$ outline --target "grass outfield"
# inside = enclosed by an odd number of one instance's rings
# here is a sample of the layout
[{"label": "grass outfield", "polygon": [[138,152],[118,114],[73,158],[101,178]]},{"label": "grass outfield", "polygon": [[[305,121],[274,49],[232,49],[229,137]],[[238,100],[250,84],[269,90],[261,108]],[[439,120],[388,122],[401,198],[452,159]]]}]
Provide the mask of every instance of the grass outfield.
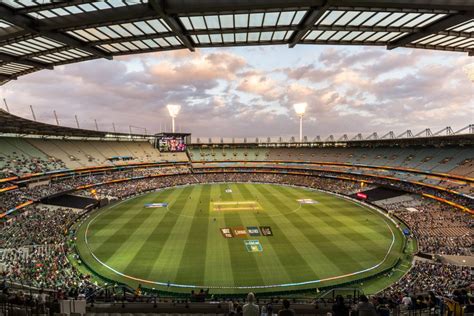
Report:
[{"label": "grass outfield", "polygon": [[[393,265],[401,255],[403,244],[402,234],[389,219],[375,211],[333,195],[301,188],[264,184],[249,184],[207,184],[168,189],[143,195],[108,207],[92,214],[81,224],[77,234],[77,248],[82,258],[96,272],[104,277],[126,283],[134,287],[139,283],[146,287],[178,292],[189,292],[190,288],[179,287],[185,285],[211,288],[211,293],[240,293],[248,291],[247,287],[256,287],[255,292],[307,289],[342,283],[371,275]],[[253,236],[225,238],[220,228],[269,226],[274,236]],[[169,203],[168,208],[144,208],[145,203]],[[297,199],[314,199],[318,204],[300,205]],[[245,246],[245,240],[256,240],[260,246]],[[225,192],[230,187],[232,193]]]}]

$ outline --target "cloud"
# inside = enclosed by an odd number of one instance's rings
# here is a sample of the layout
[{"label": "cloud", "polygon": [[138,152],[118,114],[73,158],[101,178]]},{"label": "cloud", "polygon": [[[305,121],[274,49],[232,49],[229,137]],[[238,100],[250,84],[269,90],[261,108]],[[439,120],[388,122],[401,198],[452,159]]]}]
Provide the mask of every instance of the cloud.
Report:
[{"label": "cloud", "polygon": [[261,71],[252,70],[241,74],[236,89],[243,92],[249,93],[260,96],[263,99],[267,101],[274,101],[281,97],[285,90],[280,86],[280,82],[271,78]]},{"label": "cloud", "polygon": [[470,60],[465,55],[453,53],[439,53],[421,50],[402,50],[388,51],[378,48],[330,47],[301,46],[291,50],[284,47],[267,47],[236,49],[203,49],[193,53],[185,50],[120,57],[113,61],[98,60],[58,67],[52,71],[43,71],[26,76],[3,87],[2,91],[15,114],[30,117],[29,104],[33,105],[40,120],[53,122],[52,110],[56,110],[63,125],[75,126],[74,115],[78,115],[82,128],[94,128],[94,118],[98,121],[100,128],[111,130],[112,122],[122,131],[128,131],[128,125],[140,126],[154,132],[170,125],[165,105],[172,102],[184,105],[177,121],[178,128],[191,132],[196,136],[238,137],[297,135],[297,119],[293,113],[292,104],[306,101],[309,105],[305,119],[305,133],[309,136],[350,133],[396,130],[435,128],[450,125],[461,127],[470,123],[474,113],[474,87],[460,68]]}]

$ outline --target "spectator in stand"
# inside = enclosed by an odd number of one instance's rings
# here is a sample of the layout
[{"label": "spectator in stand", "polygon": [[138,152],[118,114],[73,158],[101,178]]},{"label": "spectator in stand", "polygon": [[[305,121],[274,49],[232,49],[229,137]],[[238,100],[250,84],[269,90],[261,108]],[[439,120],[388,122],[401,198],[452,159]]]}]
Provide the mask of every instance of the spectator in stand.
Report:
[{"label": "spectator in stand", "polygon": [[349,314],[349,310],[348,306],[345,305],[344,299],[341,295],[337,295],[335,300],[335,304],[333,304],[332,308],[333,316],[348,316]]},{"label": "spectator in stand", "polygon": [[50,157],[47,159],[37,157],[27,156],[23,154],[20,154],[15,156],[10,155],[6,155],[5,164],[2,170],[0,170],[0,178],[15,176],[20,176],[25,174],[34,173],[40,173],[53,170],[59,170],[67,168],[63,161]]},{"label": "spectator in stand", "polygon": [[6,192],[0,195],[0,210],[8,210],[20,204],[30,200],[36,201],[48,196],[62,192],[68,191],[80,186],[85,185],[105,182],[113,180],[138,177],[145,177],[155,175],[160,175],[185,174],[190,172],[189,167],[185,166],[178,167],[159,167],[135,169],[123,171],[109,171],[105,173],[95,174],[83,176],[77,176],[67,179],[53,180],[46,184],[30,187],[26,187]]},{"label": "spectator in stand", "polygon": [[474,313],[474,296],[470,296],[472,297],[469,297],[469,303],[465,306],[464,310],[464,314],[470,313]]},{"label": "spectator in stand", "polygon": [[243,307],[243,316],[259,316],[260,314],[259,307],[256,303],[255,305],[255,297],[254,293],[250,292],[247,296],[247,302]]},{"label": "spectator in stand", "polygon": [[8,301],[9,294],[8,293],[8,288],[5,287],[0,294],[0,304],[5,303]]},{"label": "spectator in stand", "polygon": [[410,296],[408,292],[405,292],[401,302],[404,309],[411,309],[412,305],[413,305],[412,298]]},{"label": "spectator in stand", "polygon": [[293,309],[290,308],[290,304],[289,300],[285,299],[283,301],[283,309],[282,309],[278,312],[278,316],[292,316],[296,315]]},{"label": "spectator in stand", "polygon": [[[94,289],[89,276],[80,274],[67,260],[68,248],[66,240],[67,229],[79,214],[70,209],[58,209],[52,210],[37,206],[28,206],[16,217],[9,217],[12,221],[0,226],[0,246],[2,250],[0,259],[6,267],[6,277],[11,280],[34,286],[58,290],[76,297]],[[115,183],[97,187],[95,196],[102,198],[122,199],[151,190],[187,184],[218,182],[261,182],[297,185],[345,194],[352,194],[361,188],[357,182],[302,175],[248,173],[225,173],[189,174],[189,168],[173,168],[155,168],[109,173],[72,178],[63,181],[5,193],[0,195],[0,207],[15,205],[28,199],[35,199],[82,185],[122,178],[160,174],[164,176]],[[420,248],[433,253],[468,254],[472,239],[471,235],[453,237],[449,230],[453,225],[457,230],[468,231],[473,229],[472,217],[440,203],[424,199],[420,207],[421,213],[399,212],[398,207],[403,208],[402,204],[394,208],[396,214],[405,220],[412,228],[413,232],[420,242]],[[453,299],[461,304],[466,302],[466,295],[462,292],[452,293],[457,289],[469,286],[470,268],[439,263],[417,261],[411,270],[400,280],[382,292],[377,298],[377,306],[387,304],[391,306],[403,302],[401,293],[406,292],[418,294],[432,290],[440,295],[454,295]],[[431,307],[440,305],[440,300],[434,295],[417,299],[417,306],[427,306]],[[88,189],[78,193],[89,196],[93,195]],[[199,293],[197,297],[204,299],[207,293],[203,294]],[[272,309],[270,304],[267,308],[267,313],[271,313]]]},{"label": "spectator in stand", "polygon": [[394,298],[404,305],[412,300],[407,298],[405,301],[396,299],[398,297],[404,297],[408,294],[402,296],[402,293],[420,293],[432,291],[449,297],[455,289],[466,287],[470,285],[470,267],[456,266],[457,265],[439,263],[428,261],[416,261],[411,269],[403,278],[380,293],[380,295],[385,297]]},{"label": "spectator in stand", "polygon": [[369,302],[368,298],[364,295],[359,296],[359,302],[354,309],[358,312],[358,316],[377,316],[377,314],[375,308],[373,304]]}]

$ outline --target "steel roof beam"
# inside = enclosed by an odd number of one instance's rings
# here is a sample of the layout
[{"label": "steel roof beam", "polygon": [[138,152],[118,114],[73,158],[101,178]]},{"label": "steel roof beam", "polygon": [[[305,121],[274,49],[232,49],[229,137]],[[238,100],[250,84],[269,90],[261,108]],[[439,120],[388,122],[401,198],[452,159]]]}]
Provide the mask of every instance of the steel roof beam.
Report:
[{"label": "steel roof beam", "polygon": [[235,0],[202,0],[198,1],[192,0],[181,0],[179,1],[167,0],[165,5],[167,14],[196,14],[205,13],[226,12],[233,13],[241,11],[253,11],[270,10],[289,9],[316,7],[322,6],[327,1],[323,0],[253,0],[249,1]]},{"label": "steel roof beam", "polygon": [[474,56],[470,54],[473,54],[474,50],[466,48],[459,47],[441,46],[433,45],[413,44],[408,44],[403,47],[411,48],[428,49],[440,51],[444,51],[461,52],[466,52],[470,55],[468,56]]},{"label": "steel roof beam", "polygon": [[[252,27],[221,29],[209,29],[186,31],[182,33],[187,36],[194,35],[204,35],[227,34],[243,32],[245,33],[254,32],[266,32],[289,31],[297,31],[299,26],[293,25],[288,26],[275,26]],[[328,26],[318,25],[320,26],[315,26],[310,30],[333,31],[349,31],[372,32],[401,32],[410,33],[415,32],[419,29],[415,28],[379,27],[361,26]],[[111,44],[134,41],[163,38],[173,36],[176,34],[172,32],[166,32],[164,33],[148,34],[107,39],[101,40],[90,41],[85,44],[88,46]],[[436,33],[440,35],[474,38],[474,33],[446,31]]]},{"label": "steel roof beam", "polygon": [[[351,31],[370,32],[393,32],[410,33],[414,33],[419,32],[422,28],[402,27],[395,27],[361,26],[338,26],[320,25],[316,25],[310,30],[333,31],[348,31],[353,32]],[[459,37],[474,38],[474,32],[460,32],[449,30],[445,31],[441,31],[436,33],[438,35],[454,36]]]},{"label": "steel roof beam", "polygon": [[97,26],[124,23],[134,21],[139,21],[153,18],[157,18],[156,11],[147,4],[138,4],[132,6],[106,9],[94,12],[79,13],[71,16],[57,17],[43,20],[38,27],[41,31],[62,29],[63,30],[74,29],[79,29]]},{"label": "steel roof beam", "polygon": [[195,51],[194,45],[192,40],[189,36],[184,35],[185,29],[181,24],[177,17],[172,15],[168,15],[165,10],[163,3],[165,1],[155,0],[149,0],[149,4],[158,14],[166,23],[169,27],[188,49],[193,52]]},{"label": "steel roof beam", "polygon": [[412,9],[455,10],[459,11],[466,10],[472,10],[474,6],[472,0],[333,0],[332,3],[337,6],[349,6],[372,7],[381,8]]},{"label": "steel roof beam", "polygon": [[66,51],[71,49],[72,48],[67,46],[64,46],[60,47],[56,47],[54,48],[41,51],[32,53],[29,53],[25,55],[20,56],[25,59],[30,59],[34,57],[40,57],[45,56],[50,54],[59,53]]},{"label": "steel roof beam", "polygon": [[0,74],[0,80],[16,80],[17,78],[16,76],[8,75],[4,74]]},{"label": "steel roof beam", "polygon": [[81,41],[77,40],[70,36],[54,31],[42,31],[37,28],[35,24],[35,20],[29,17],[22,15],[17,15],[14,10],[10,9],[5,6],[0,6],[0,15],[2,19],[10,23],[20,27],[32,33],[37,34],[40,36],[44,36],[75,48],[81,49],[90,53],[94,55],[108,59],[112,59],[112,56],[105,53],[95,48],[85,46]]},{"label": "steel roof beam", "polygon": [[[147,4],[137,4],[131,6],[108,9],[46,19],[37,22],[37,26],[38,30],[43,31],[71,29],[83,28],[135,21],[156,17],[156,10]],[[222,12],[229,8],[233,12],[255,10],[261,9],[262,10],[281,9],[286,10],[304,7],[311,7],[316,8],[324,5],[326,1],[318,0],[295,0],[291,1],[269,0],[254,0],[250,3],[243,3],[239,1],[204,0],[197,3],[192,1],[166,1],[162,0],[159,7],[164,9],[168,15],[177,14],[193,14],[194,8],[200,8],[197,12],[201,14],[206,12],[206,7],[212,5],[212,10],[207,12]],[[427,5],[433,3],[445,9],[451,8],[453,1],[429,1],[425,0],[413,1],[395,1],[397,0],[379,2],[369,1],[353,1],[331,0],[331,5],[330,9],[337,9],[337,5],[346,6],[363,5],[378,8],[383,11],[384,8],[396,8],[405,9],[413,6],[414,2],[420,10],[425,9],[421,4]],[[10,34],[0,35],[0,42],[8,38],[12,38],[24,35],[24,31],[17,31]],[[466,6],[461,6],[461,4],[466,4],[468,1],[457,0],[455,8],[464,7],[468,7],[474,11],[474,5]]]},{"label": "steel roof beam", "polygon": [[0,29],[0,43],[4,44],[5,43],[18,41],[18,38],[24,37],[32,34],[26,30],[20,29],[17,27],[6,27],[8,28]]},{"label": "steel roof beam", "polygon": [[53,2],[36,6],[22,8],[17,10],[17,13],[23,14],[37,12],[45,10],[49,10],[54,9],[61,8],[78,5],[88,3],[95,2],[98,0],[67,0],[69,1],[57,2]]},{"label": "steel roof beam", "polygon": [[[325,0],[253,0],[249,1],[235,0],[182,0],[178,1],[174,0],[167,0],[165,5],[167,14],[196,14],[222,12],[229,12],[234,13],[240,11],[270,10],[317,7],[323,6],[326,2]],[[441,10],[472,10],[474,5],[472,0],[331,0],[332,6],[349,6],[402,9]]]},{"label": "steel roof beam", "polygon": [[315,24],[323,15],[330,6],[327,1],[322,7],[313,8],[308,12],[306,14],[302,20],[299,25],[299,29],[297,32],[293,33],[289,40],[289,47],[292,48],[299,42],[308,31],[312,29]]},{"label": "steel roof beam", "polygon": [[48,64],[35,61],[28,60],[20,56],[15,56],[3,53],[0,52],[0,60],[2,60],[1,64],[11,63],[15,63],[34,67],[42,69],[47,69],[52,70],[53,66]]},{"label": "steel roof beam", "polygon": [[449,28],[457,25],[467,21],[470,19],[474,18],[474,11],[470,11],[468,12],[452,15],[437,21],[425,27],[414,33],[410,34],[391,42],[387,45],[387,49],[391,50],[392,49],[410,44],[425,37],[445,30]]},{"label": "steel roof beam", "polygon": [[[183,32],[183,35],[187,36],[194,35],[205,35],[224,34],[244,32],[265,32],[288,31],[293,31],[297,30],[297,26],[277,26],[251,27],[227,29],[192,30]],[[133,41],[142,40],[163,38],[177,35],[173,32],[164,32],[166,33],[146,34],[144,35],[130,36],[118,38],[112,38],[104,40],[99,40],[87,42],[87,45],[91,46],[98,45],[110,44]]]},{"label": "steel roof beam", "polygon": [[274,45],[282,45],[287,44],[287,41],[283,40],[272,40],[274,41],[246,42],[233,42],[213,43],[215,44],[208,43],[196,44],[196,47],[204,48],[221,47],[232,47],[249,46],[253,46]]}]

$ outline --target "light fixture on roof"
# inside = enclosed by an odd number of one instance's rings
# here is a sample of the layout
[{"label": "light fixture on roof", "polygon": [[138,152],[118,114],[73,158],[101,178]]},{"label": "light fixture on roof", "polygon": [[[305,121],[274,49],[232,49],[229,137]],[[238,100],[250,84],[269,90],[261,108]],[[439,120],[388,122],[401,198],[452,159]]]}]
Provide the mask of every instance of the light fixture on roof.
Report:
[{"label": "light fixture on roof", "polygon": [[181,106],[180,105],[172,104],[168,104],[167,107],[169,113],[172,119],[172,132],[175,133],[175,119],[179,113]]},{"label": "light fixture on roof", "polygon": [[465,65],[463,68],[463,69],[467,75],[469,79],[473,82],[474,82],[474,63],[470,63],[472,64]]},{"label": "light fixture on roof", "polygon": [[296,113],[299,116],[300,120],[300,130],[299,141],[302,142],[303,138],[302,131],[303,117],[306,111],[307,105],[307,103],[297,103],[293,105],[293,106]]}]

